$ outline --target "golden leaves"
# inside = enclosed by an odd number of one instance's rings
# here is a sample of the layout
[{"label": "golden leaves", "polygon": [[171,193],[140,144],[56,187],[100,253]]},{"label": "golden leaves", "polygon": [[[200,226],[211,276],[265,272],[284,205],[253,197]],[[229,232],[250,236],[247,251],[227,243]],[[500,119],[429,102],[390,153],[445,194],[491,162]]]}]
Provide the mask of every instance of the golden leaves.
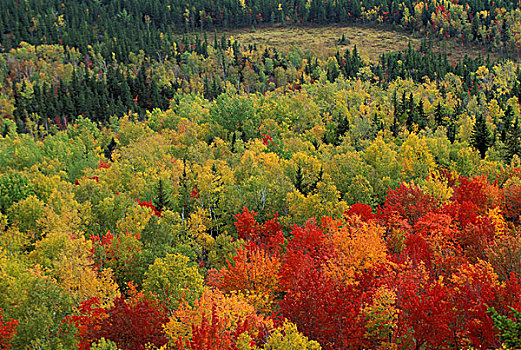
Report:
[{"label": "golden leaves", "polygon": [[348,284],[353,283],[356,272],[360,272],[369,269],[377,264],[387,260],[387,248],[383,237],[385,232],[384,228],[372,221],[368,222],[363,222],[360,218],[356,217],[350,217],[346,223],[341,225],[340,222],[331,221],[328,226],[329,234],[327,238],[328,244],[332,252],[331,256],[325,264],[325,270],[326,274],[335,280]]}]

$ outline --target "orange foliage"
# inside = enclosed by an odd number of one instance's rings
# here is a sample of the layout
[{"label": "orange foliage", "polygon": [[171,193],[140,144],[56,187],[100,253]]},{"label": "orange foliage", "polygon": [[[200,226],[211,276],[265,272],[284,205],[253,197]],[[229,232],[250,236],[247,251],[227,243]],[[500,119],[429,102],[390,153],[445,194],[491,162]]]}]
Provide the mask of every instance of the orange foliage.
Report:
[{"label": "orange foliage", "polygon": [[233,258],[233,262],[228,261],[228,265],[218,270],[213,269],[209,271],[208,284],[216,287],[227,293],[236,292],[243,294],[259,310],[268,312],[271,308],[275,298],[275,294],[278,290],[279,274],[281,266],[281,260],[277,257],[272,257],[262,249],[255,247],[244,247],[236,251],[238,255]]},{"label": "orange foliage", "polygon": [[337,281],[349,284],[354,281],[355,273],[367,270],[379,263],[384,263],[387,259],[387,248],[383,238],[385,229],[373,221],[365,222],[361,220],[359,216],[350,216],[345,223],[328,218],[323,218],[322,223],[328,233],[325,243],[330,247],[331,256],[326,259],[325,266],[325,275]]}]

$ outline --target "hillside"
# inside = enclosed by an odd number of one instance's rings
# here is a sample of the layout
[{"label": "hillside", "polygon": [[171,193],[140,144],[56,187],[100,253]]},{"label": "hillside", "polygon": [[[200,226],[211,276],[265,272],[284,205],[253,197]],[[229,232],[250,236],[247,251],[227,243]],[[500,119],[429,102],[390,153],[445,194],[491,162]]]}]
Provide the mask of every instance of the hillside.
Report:
[{"label": "hillside", "polygon": [[[353,50],[356,45],[361,57],[365,60],[374,62],[379,60],[380,55],[391,52],[406,50],[410,42],[414,48],[419,48],[424,37],[423,35],[413,34],[401,28],[387,25],[363,24],[353,24],[347,25],[336,24],[332,25],[275,25],[270,25],[257,27],[228,30],[218,30],[218,36],[226,35],[234,38],[241,43],[249,45],[254,43],[266,45],[286,52],[292,48],[304,51],[310,51],[320,56],[327,56],[334,55],[337,50],[342,51],[346,49]],[[499,59],[502,55],[492,52],[485,52],[480,46],[470,43],[462,43],[456,40],[435,39],[432,43],[434,51],[447,54],[450,61],[457,61],[462,59],[466,56],[474,57],[490,55],[494,59]]]},{"label": "hillside", "polygon": [[519,348],[521,307],[521,71],[515,59],[521,11],[513,2],[385,1],[191,1],[189,5],[174,0],[0,1],[0,349],[160,350],[179,349],[404,349]]}]

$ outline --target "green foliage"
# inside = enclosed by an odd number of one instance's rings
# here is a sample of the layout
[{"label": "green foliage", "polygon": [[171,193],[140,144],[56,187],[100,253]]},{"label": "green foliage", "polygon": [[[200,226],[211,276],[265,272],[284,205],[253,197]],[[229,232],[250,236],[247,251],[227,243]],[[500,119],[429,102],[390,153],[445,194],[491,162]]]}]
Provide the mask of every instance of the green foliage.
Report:
[{"label": "green foliage", "polygon": [[495,328],[499,331],[499,337],[501,341],[507,348],[512,349],[519,348],[521,345],[521,312],[514,309],[510,307],[510,312],[511,316],[501,315],[492,307],[488,310],[493,320]]},{"label": "green foliage", "polygon": [[193,303],[201,294],[203,290],[203,278],[199,273],[196,267],[189,265],[189,258],[180,254],[167,254],[165,258],[159,258],[150,266],[145,274],[145,278],[143,283],[143,287],[146,292],[164,302],[169,310],[176,310],[180,303],[184,302]]},{"label": "green foliage", "polygon": [[[288,323],[273,329],[271,316],[260,331],[230,346],[251,348],[250,339],[265,349],[320,349],[320,345],[307,337],[319,340],[325,348],[432,348],[497,345],[497,336],[482,305],[505,309],[518,303],[517,280],[508,279],[518,264],[519,192],[520,125],[521,72],[512,61],[496,62],[477,57],[454,61],[454,55],[441,54],[437,41],[382,55],[377,62],[363,61],[356,46],[318,54],[306,48],[277,49],[263,45],[258,38],[248,46],[231,38],[208,40],[206,34],[177,35],[173,30],[213,29],[217,27],[252,27],[264,22],[315,23],[381,22],[441,38],[478,43],[486,49],[515,53],[519,46],[515,29],[521,26],[521,12],[513,2],[454,2],[424,1],[296,0],[291,4],[274,0],[181,2],[156,0],[71,1],[0,1],[0,111],[2,115],[0,148],[0,307],[8,318],[20,320],[13,348],[75,349],[74,331],[62,320],[68,315],[78,315],[78,325],[106,325],[78,330],[90,345],[92,332],[138,335],[147,319],[140,313],[164,304],[172,314],[182,304],[188,319],[174,319],[184,329],[192,333],[192,345],[228,338],[212,332],[229,327],[227,318],[193,327],[196,316],[192,314],[204,289],[216,301],[220,291],[205,288],[204,280],[209,269],[236,271],[226,276],[236,288],[228,289],[230,301],[252,309],[252,316],[234,326],[256,329],[258,313],[281,311],[299,325]],[[360,256],[354,270],[350,255],[338,250],[346,241],[362,242],[374,234],[383,261],[374,267],[370,257]],[[518,348],[518,311],[506,316],[492,314],[504,345]],[[256,254],[276,263],[270,269],[258,262],[258,272],[239,269]],[[77,303],[91,296],[100,296],[104,307],[87,310]],[[257,213],[256,222],[246,215],[238,223],[233,217],[245,207]],[[161,339],[163,315],[148,327]],[[101,339],[92,349],[117,349],[114,343]],[[490,182],[469,180],[475,174],[487,174]],[[121,309],[132,313],[132,325],[120,313]],[[156,301],[139,303],[142,292]],[[489,274],[479,274],[478,264],[488,267]],[[275,280],[264,294],[262,283]],[[113,300],[122,290],[126,299]]]},{"label": "green foliage", "polygon": [[222,94],[216,99],[214,107],[211,110],[210,116],[215,123],[226,130],[225,138],[230,133],[237,131],[241,132],[241,138],[245,141],[257,135],[258,123],[259,122],[254,105],[252,100],[248,98],[237,96],[233,96],[226,94]]},{"label": "green foliage", "polygon": [[29,347],[50,349],[71,348],[76,343],[69,325],[63,322],[65,317],[72,312],[73,302],[71,296],[61,289],[52,278],[48,277],[37,267],[30,269],[18,258],[3,256],[0,250],[0,308],[5,309],[7,316],[21,321],[16,329],[17,333],[12,342],[14,349]]},{"label": "green foliage", "polygon": [[118,350],[117,344],[114,342],[109,340],[105,340],[105,338],[101,338],[100,340],[95,343],[92,344],[90,348],[92,350]]},{"label": "green foliage", "polygon": [[[71,138],[65,133],[61,133],[59,134],[50,136],[45,139],[43,146],[43,152],[45,156],[51,159],[57,159],[61,164],[63,168],[67,173],[67,178],[72,182],[79,178],[82,174],[84,169],[89,168],[94,168],[98,162],[98,160],[92,150],[95,141],[91,140],[88,140],[86,136],[82,136],[88,144],[85,144],[83,138]],[[87,128],[84,135],[89,135],[90,133]]]},{"label": "green foliage", "polygon": [[0,212],[6,213],[9,208],[15,203],[30,196],[30,195],[34,194],[33,188],[26,176],[21,173],[17,172],[10,172],[5,174],[0,177]]},{"label": "green foliage", "polygon": [[29,238],[31,243],[36,243],[37,240],[41,238],[41,229],[38,225],[38,220],[44,215],[44,203],[34,196],[32,195],[19,201],[10,207],[8,214],[9,221],[14,225]]},{"label": "green foliage", "polygon": [[38,164],[42,159],[42,153],[40,147],[31,136],[26,134],[11,136],[0,140],[0,169],[4,169],[4,171],[8,169],[13,169],[21,170],[29,168],[35,164]]}]

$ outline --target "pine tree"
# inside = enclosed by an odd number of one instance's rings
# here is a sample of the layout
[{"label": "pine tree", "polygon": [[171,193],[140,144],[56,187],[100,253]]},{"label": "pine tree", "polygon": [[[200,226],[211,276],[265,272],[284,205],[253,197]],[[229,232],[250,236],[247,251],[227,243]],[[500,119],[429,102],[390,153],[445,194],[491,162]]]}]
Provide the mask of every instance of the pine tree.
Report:
[{"label": "pine tree", "polygon": [[500,125],[501,135],[501,141],[506,142],[507,136],[512,126],[513,118],[514,114],[511,106],[509,105],[507,108],[503,117],[503,122],[501,126]]},{"label": "pine tree", "polygon": [[424,104],[423,99],[420,98],[419,102],[417,106],[417,121],[420,129],[425,129],[425,128],[427,125],[427,116],[424,109]]},{"label": "pine tree", "polygon": [[506,159],[509,163],[515,154],[516,155],[521,156],[521,129],[519,125],[519,121],[516,116],[515,121],[513,126],[509,128],[506,138],[505,146],[506,150]]},{"label": "pine tree", "polygon": [[482,159],[485,158],[486,152],[492,144],[492,135],[484,117],[482,115],[478,115],[471,135],[471,140],[472,144],[480,153]]},{"label": "pine tree", "polygon": [[155,206],[159,212],[165,209],[170,207],[170,202],[168,196],[167,190],[166,190],[162,179],[158,179],[157,190],[157,195],[154,201]]},{"label": "pine tree", "polygon": [[115,149],[117,145],[115,141],[114,137],[112,137],[111,141],[107,146],[104,151],[104,154],[106,158],[112,161],[112,154]]},{"label": "pine tree", "polygon": [[434,114],[435,124],[435,128],[445,125],[444,122],[444,116],[440,101],[438,103],[435,108]]},{"label": "pine tree", "polygon": [[305,195],[306,194],[304,190],[303,181],[303,174],[302,169],[299,164],[296,174],[295,179],[295,188],[300,192]]}]

